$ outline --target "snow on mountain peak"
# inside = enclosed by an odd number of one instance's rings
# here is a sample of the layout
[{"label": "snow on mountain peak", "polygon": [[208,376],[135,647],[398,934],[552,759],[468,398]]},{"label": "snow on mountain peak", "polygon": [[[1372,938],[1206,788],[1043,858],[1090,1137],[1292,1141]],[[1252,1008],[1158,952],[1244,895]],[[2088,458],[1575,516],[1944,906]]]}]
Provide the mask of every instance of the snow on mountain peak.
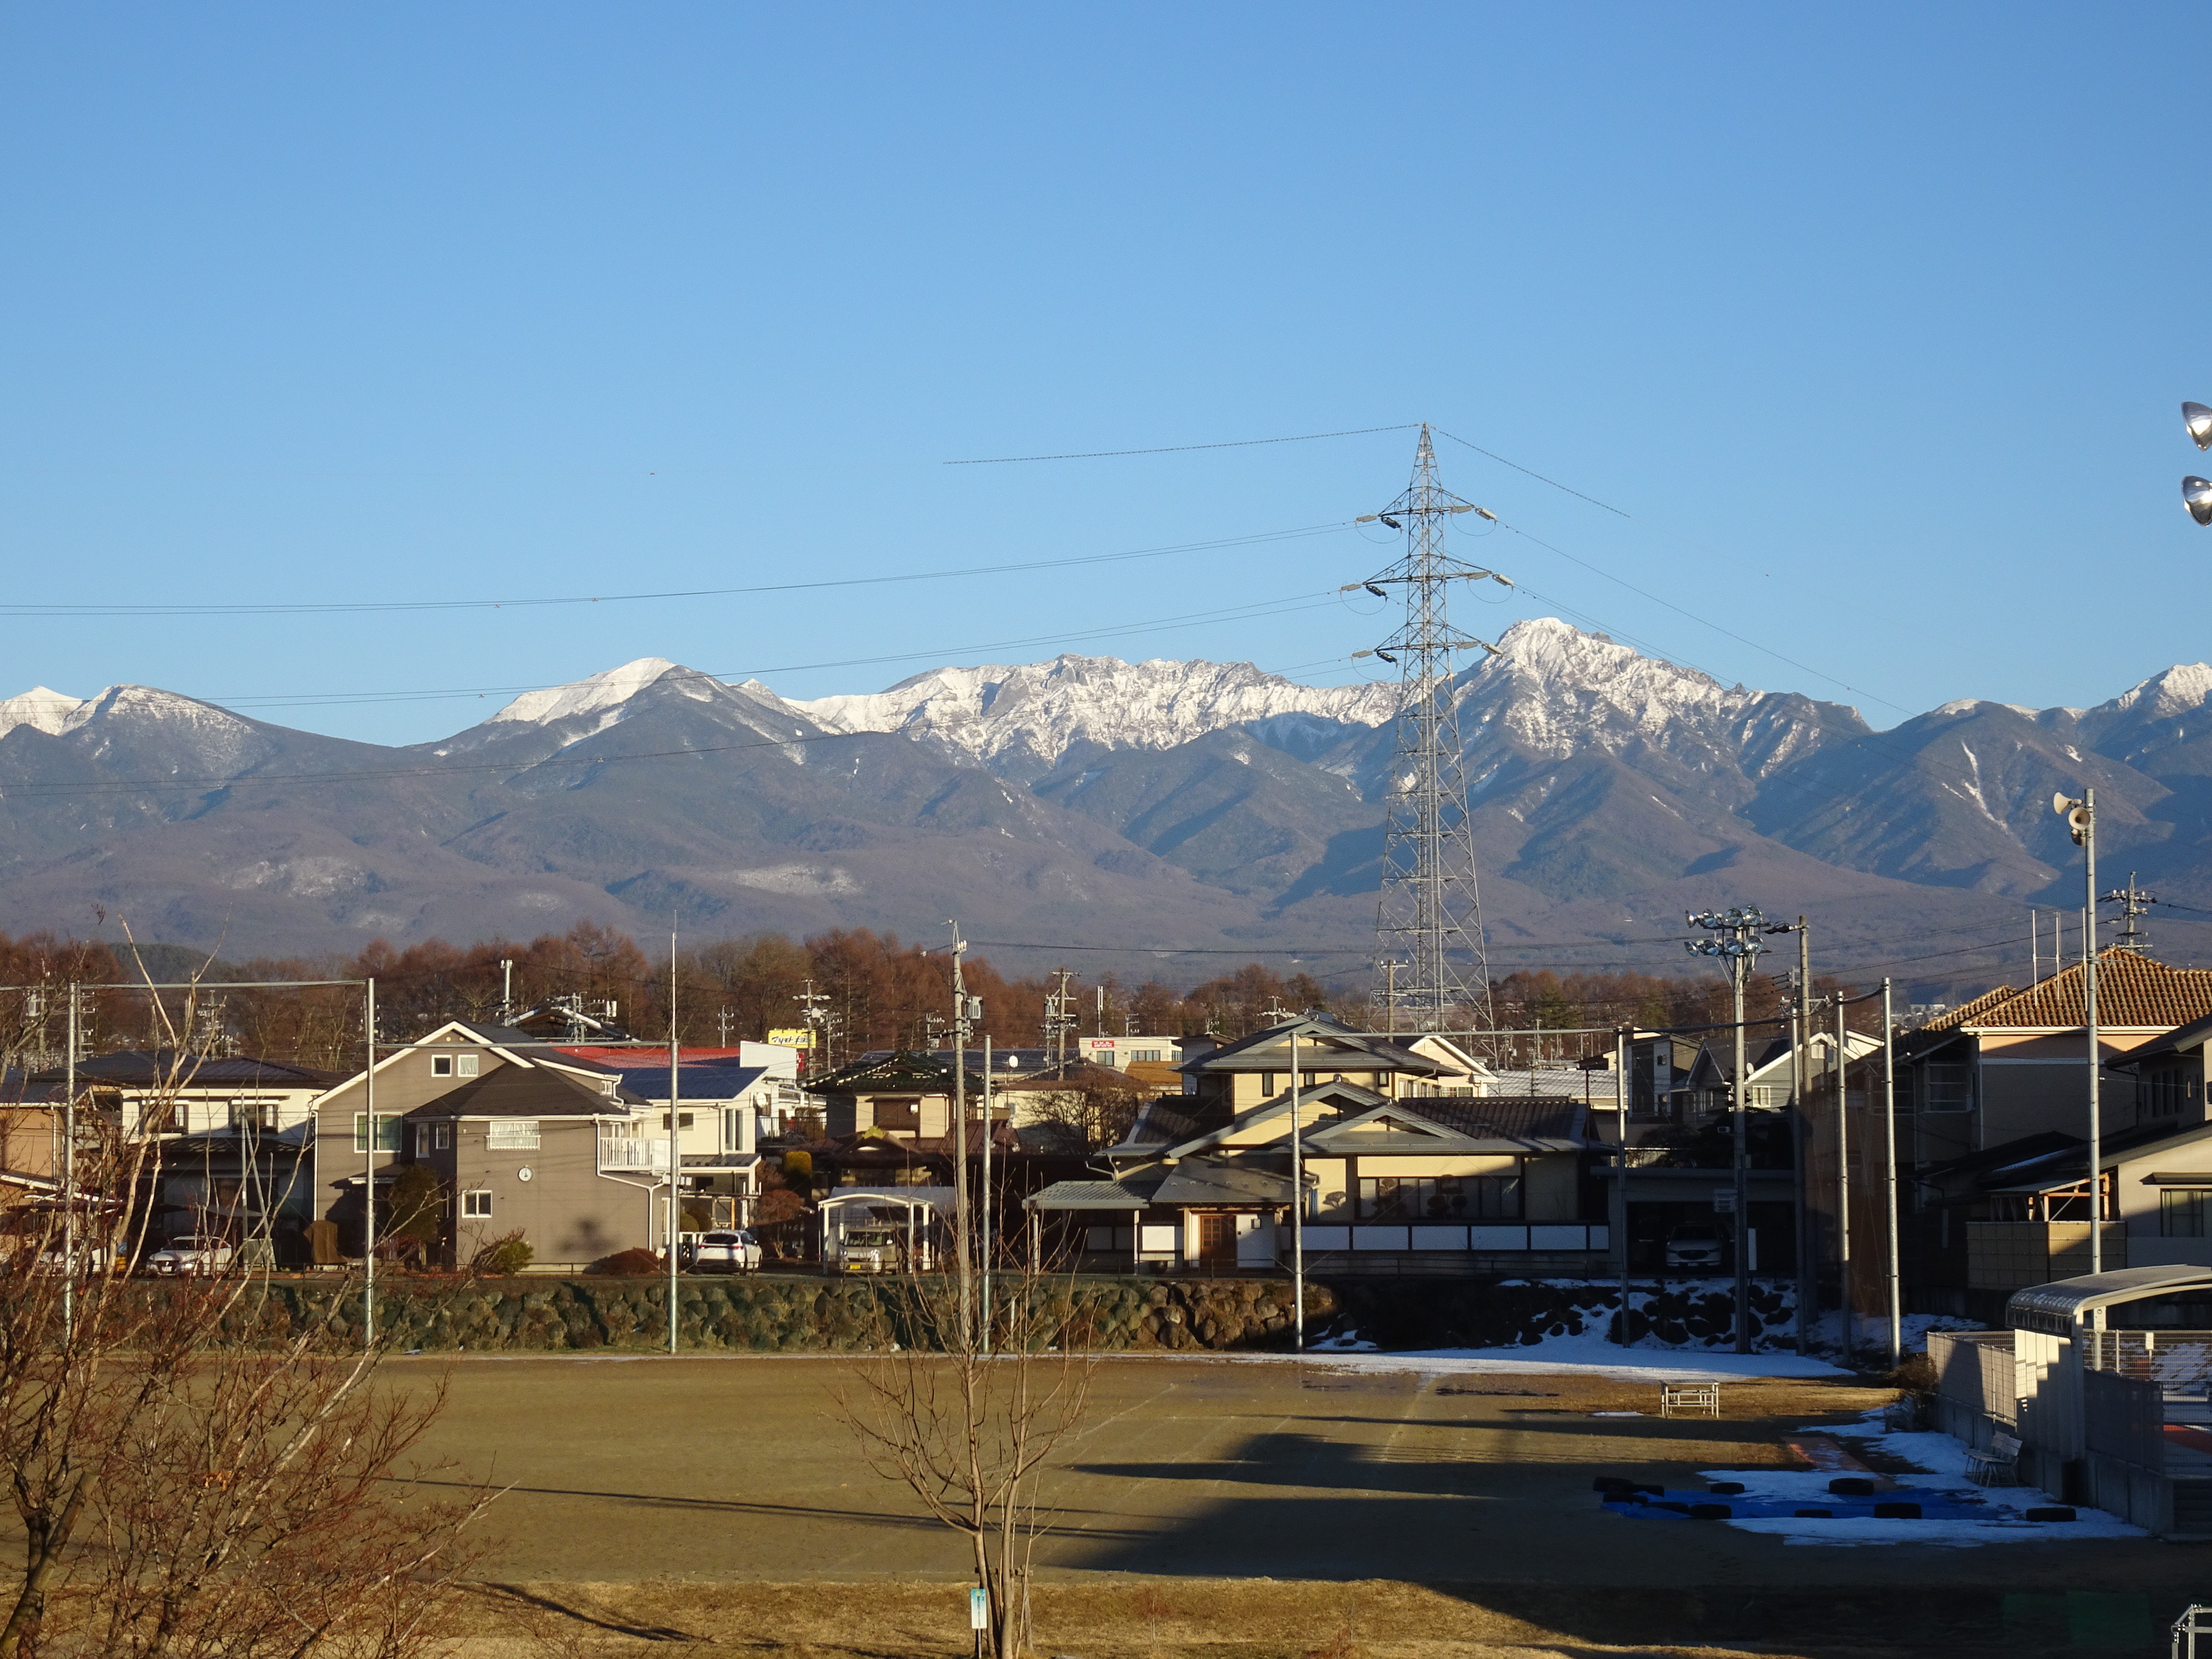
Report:
[{"label": "snow on mountain peak", "polygon": [[1536,618],[1515,623],[1498,641],[1501,655],[1486,659],[1463,678],[1464,698],[1503,703],[1503,729],[1514,739],[1536,752],[1565,756],[1607,735],[1658,737],[1675,720],[1731,720],[1765,694],[1723,685],[1700,672],[1650,657],[1601,635],[1587,633],[1555,618]]},{"label": "snow on mountain peak", "polygon": [[2198,663],[2175,665],[2148,678],[2094,712],[2131,713],[2148,719],[2166,719],[2193,712],[2212,699],[2212,665]]},{"label": "snow on mountain peak", "polygon": [[1372,726],[1395,714],[1398,690],[1388,683],[1313,689],[1263,672],[1250,663],[1154,660],[1134,664],[1111,658],[1064,654],[1045,664],[939,668],[915,675],[881,693],[796,701],[791,706],[828,730],[933,735],[978,760],[1024,750],[1051,763],[1079,740],[1119,748],[1167,749],[1218,730],[1291,713]]},{"label": "snow on mountain peak", "polygon": [[87,701],[70,697],[40,685],[0,702],[0,736],[19,726],[30,726],[50,735],[58,736],[69,729],[90,705]]},{"label": "snow on mountain peak", "polygon": [[665,659],[647,656],[567,685],[525,693],[489,717],[489,721],[546,725],[599,714],[602,726],[619,718],[623,704],[672,672],[685,677],[678,689],[702,699],[712,696],[711,686],[719,685]]}]

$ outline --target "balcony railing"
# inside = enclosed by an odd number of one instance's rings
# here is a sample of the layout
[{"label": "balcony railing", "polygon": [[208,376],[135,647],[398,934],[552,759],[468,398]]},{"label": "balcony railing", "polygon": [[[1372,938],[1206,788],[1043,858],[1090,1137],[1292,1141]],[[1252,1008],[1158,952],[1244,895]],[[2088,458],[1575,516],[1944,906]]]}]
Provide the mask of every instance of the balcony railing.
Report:
[{"label": "balcony railing", "polygon": [[599,1169],[603,1171],[641,1171],[665,1175],[668,1172],[670,1146],[665,1139],[601,1139],[599,1144]]}]

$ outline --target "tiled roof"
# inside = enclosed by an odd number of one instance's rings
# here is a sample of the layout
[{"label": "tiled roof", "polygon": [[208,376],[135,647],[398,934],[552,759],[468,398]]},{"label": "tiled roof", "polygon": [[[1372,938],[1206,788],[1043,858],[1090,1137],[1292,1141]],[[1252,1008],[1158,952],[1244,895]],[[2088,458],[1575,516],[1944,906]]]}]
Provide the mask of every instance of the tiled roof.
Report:
[{"label": "tiled roof", "polygon": [[872,1059],[864,1059],[812,1082],[810,1088],[824,1094],[865,1094],[910,1091],[951,1095],[954,1080],[951,1068],[926,1054],[909,1050],[902,1050]]},{"label": "tiled roof", "polygon": [[1939,1031],[1954,1030],[1965,1024],[1978,1023],[1978,1016],[2021,994],[2014,987],[2000,986],[1923,1023],[1919,1029],[1924,1031]]},{"label": "tiled roof", "polygon": [[1470,1139],[1488,1140],[1582,1142],[1588,1107],[1581,1101],[1557,1097],[1488,1097],[1470,1098],[1448,1097],[1402,1097],[1391,1103],[1391,1109],[1417,1115]]},{"label": "tiled roof", "polygon": [[625,1090],[609,1097],[561,1072],[544,1067],[504,1066],[461,1085],[402,1115],[414,1120],[464,1117],[584,1117],[623,1115],[631,1105],[647,1103]]},{"label": "tiled roof", "polygon": [[[108,1084],[122,1087],[174,1087],[199,1089],[239,1086],[250,1088],[326,1089],[342,1079],[345,1074],[295,1064],[243,1056],[217,1057],[163,1049],[156,1051],[124,1050],[80,1060],[76,1069],[80,1082]],[[40,1073],[39,1081],[60,1081],[64,1075],[60,1068]]]},{"label": "tiled roof", "polygon": [[[2098,1013],[2103,1027],[2168,1030],[2212,1014],[2212,970],[2175,969],[2136,951],[2109,946],[2098,955]],[[1943,1022],[1979,1028],[2076,1028],[2084,1024],[2084,970],[2078,963],[2027,990],[1993,1002],[1995,992],[1943,1017]]]}]

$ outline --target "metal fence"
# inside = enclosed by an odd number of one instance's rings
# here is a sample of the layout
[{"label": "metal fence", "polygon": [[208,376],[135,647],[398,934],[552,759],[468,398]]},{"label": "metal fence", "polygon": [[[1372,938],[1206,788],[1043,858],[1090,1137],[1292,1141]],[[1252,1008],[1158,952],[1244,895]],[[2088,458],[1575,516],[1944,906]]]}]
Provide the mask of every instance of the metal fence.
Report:
[{"label": "metal fence", "polygon": [[2152,1471],[2164,1468],[2163,1402],[2161,1389],[2156,1382],[2127,1376],[2108,1370],[2086,1371],[2082,1376],[2087,1449]]},{"label": "metal fence", "polygon": [[2012,1332],[2004,1330],[1963,1333],[1929,1333],[1929,1355],[1937,1374],[1939,1395],[1953,1405],[1989,1419],[1995,1425],[2016,1431],[2020,1419],[2021,1382]]}]

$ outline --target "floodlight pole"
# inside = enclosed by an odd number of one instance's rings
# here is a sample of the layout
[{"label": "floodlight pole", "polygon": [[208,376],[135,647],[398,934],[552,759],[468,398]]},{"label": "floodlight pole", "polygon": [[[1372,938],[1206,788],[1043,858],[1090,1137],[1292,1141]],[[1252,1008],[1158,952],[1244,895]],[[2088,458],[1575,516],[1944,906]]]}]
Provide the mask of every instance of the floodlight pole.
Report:
[{"label": "floodlight pole", "polygon": [[1887,1182],[1886,1202],[1887,1237],[1887,1291],[1890,1360],[1893,1370],[1901,1363],[1902,1354],[1898,1168],[1895,1120],[1893,1018],[1891,979],[1882,980],[1884,1088]]},{"label": "floodlight pole", "polygon": [[1847,1036],[1845,1000],[1839,990],[1836,996],[1836,1036],[1834,1068],[1837,1124],[1838,1189],[1838,1239],[1839,1276],[1839,1322],[1844,1364],[1851,1365],[1856,1334],[1850,1273],[1851,1269],[1848,1115]]},{"label": "floodlight pole", "polygon": [[1627,1126],[1631,1099],[1629,1085],[1630,1034],[1625,1027],[1616,1033],[1616,1078],[1617,1164],[1609,1212],[1613,1246],[1620,1255],[1620,1287],[1617,1334],[1620,1346],[1629,1346],[1632,1340],[1630,1329],[1631,1273],[1627,1194],[1628,1152]]},{"label": "floodlight pole", "polygon": [[64,1140],[63,1153],[64,1210],[63,1308],[65,1340],[73,1340],[75,1325],[76,1146],[76,1067],[79,1040],[79,990],[74,981],[68,987],[67,1053],[65,1066]]},{"label": "floodlight pole", "polygon": [[1732,907],[1725,912],[1686,913],[1686,924],[1707,930],[1714,937],[1685,943],[1690,953],[1723,958],[1729,964],[1733,997],[1734,1074],[1731,1094],[1735,1279],[1734,1319],[1736,1352],[1752,1352],[1749,1336],[1748,1174],[1746,1072],[1745,983],[1755,957],[1764,949],[1759,936],[1768,929],[1762,912],[1757,907]]},{"label": "floodlight pole", "polygon": [[366,1066],[364,1075],[364,1118],[367,1131],[364,1175],[364,1347],[373,1349],[375,1340],[375,1223],[374,1176],[379,1128],[374,1102],[374,1078],[376,1061],[375,979],[372,977],[367,981],[365,1012]]},{"label": "floodlight pole", "polygon": [[[2088,1180],[2090,1200],[2090,1271],[2093,1275],[2103,1272],[2100,1077],[2101,1066],[2099,1010],[2099,978],[2094,788],[2086,787],[2082,799],[2084,820],[2080,838],[2085,852],[2085,927],[2084,947],[2088,1115]],[[2093,1312],[2092,1328],[2105,1328],[2104,1310],[2100,1306]]]},{"label": "floodlight pole", "polygon": [[974,1334],[969,1231],[970,1218],[965,1136],[968,1115],[965,1103],[965,1047],[970,1030],[963,960],[967,944],[961,938],[957,922],[948,922],[954,931],[951,948],[954,1011],[951,1031],[954,1048],[955,1091],[950,1115],[955,1184],[955,1240],[961,1339],[964,1346]]},{"label": "floodlight pole", "polygon": [[1294,1350],[1303,1352],[1305,1346],[1305,1304],[1304,1275],[1303,1231],[1304,1192],[1300,1125],[1299,1059],[1297,1033],[1294,1024],[1289,1036],[1291,1096],[1291,1220],[1294,1293]]},{"label": "floodlight pole", "polygon": [[678,932],[672,920],[669,964],[669,1101],[668,1121],[669,1191],[666,1235],[668,1265],[667,1307],[667,1343],[670,1354],[677,1353],[679,1342],[678,1269],[680,1181],[680,1048],[678,1020]]},{"label": "floodlight pole", "polygon": [[983,1040],[983,1074],[981,1085],[982,1147],[981,1155],[980,1233],[980,1270],[981,1344],[983,1353],[990,1352],[991,1272],[994,1241],[991,1214],[991,1170],[993,1040],[988,1034]]}]

